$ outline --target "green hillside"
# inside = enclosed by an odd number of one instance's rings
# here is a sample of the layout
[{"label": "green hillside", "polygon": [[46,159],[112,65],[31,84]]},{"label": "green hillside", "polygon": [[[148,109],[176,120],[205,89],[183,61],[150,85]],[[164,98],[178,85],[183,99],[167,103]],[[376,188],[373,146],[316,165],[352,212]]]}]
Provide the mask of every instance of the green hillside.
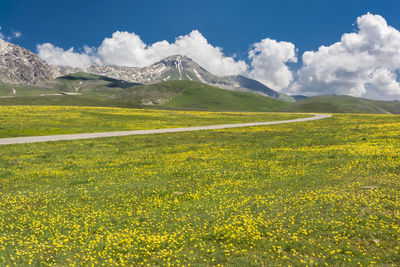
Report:
[{"label": "green hillside", "polygon": [[43,82],[34,86],[16,86],[4,84],[0,86],[0,105],[66,105],[120,107],[146,107],[176,109],[211,110],[236,111],[273,111],[289,104],[282,101],[254,93],[229,91],[194,81],[167,81],[149,85],[143,85],[85,73],[76,73],[52,80]]},{"label": "green hillside", "polygon": [[31,96],[38,96],[42,94],[53,94],[58,92],[53,89],[54,88],[48,88],[40,86],[20,85],[12,85],[0,82],[0,98],[16,97]]},{"label": "green hillside", "polygon": [[241,111],[270,111],[293,112],[340,113],[392,114],[400,114],[400,101],[379,101],[348,96],[328,95],[311,97],[292,103],[282,101],[256,93],[232,91],[218,88],[197,81],[181,80],[173,80],[144,85],[87,73],[75,73],[52,80],[45,81],[35,85],[25,86],[0,83],[0,105],[25,105],[90,106],[141,108],[202,110]]},{"label": "green hillside", "polygon": [[340,113],[354,113],[377,114],[400,114],[400,101],[379,101],[367,99],[341,95],[340,96],[334,95],[327,95],[325,96],[319,96],[311,97],[283,107],[279,108],[279,111],[296,112]]},{"label": "green hillside", "polygon": [[27,96],[8,98],[0,98],[0,106],[28,105],[51,106],[77,106],[100,107],[110,107],[133,108],[141,108],[143,105],[136,105],[128,102],[122,101],[111,100],[103,99],[89,98],[81,96],[70,96],[46,96],[42,97],[36,96]]},{"label": "green hillside", "polygon": [[187,109],[215,110],[258,111],[272,111],[280,107],[288,105],[287,103],[268,97],[252,93],[232,91],[221,89],[198,82],[188,81],[168,81],[154,85],[138,86],[139,87],[145,87],[147,92],[154,90],[159,90],[162,88],[166,91],[172,92],[172,94],[176,94],[168,100],[159,106]]}]

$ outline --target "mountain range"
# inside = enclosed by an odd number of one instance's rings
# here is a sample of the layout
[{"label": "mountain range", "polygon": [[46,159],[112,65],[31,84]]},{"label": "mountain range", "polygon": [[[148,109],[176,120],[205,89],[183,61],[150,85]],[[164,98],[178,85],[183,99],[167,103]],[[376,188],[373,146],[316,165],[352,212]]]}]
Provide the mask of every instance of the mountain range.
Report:
[{"label": "mountain range", "polygon": [[94,65],[80,69],[68,67],[49,65],[35,54],[28,50],[0,39],[0,105],[77,105],[100,106],[137,107],[169,108],[207,110],[252,111],[316,112],[335,113],[373,113],[400,114],[400,101],[378,101],[367,99],[336,95],[309,97],[299,95],[289,96],[278,92],[253,79],[238,75],[219,77],[209,72],[188,57],[178,55],[169,57],[144,68],[127,67],[111,65],[104,66]]},{"label": "mountain range", "polygon": [[278,92],[253,79],[238,75],[220,77],[211,73],[189,58],[184,56],[177,55],[166,58],[147,67],[140,68],[111,65],[100,66],[96,64],[86,68],[75,68],[63,66],[53,66],[49,65],[35,54],[24,48],[0,39],[0,81],[12,84],[36,84],[41,81],[47,80],[77,72],[82,72],[104,76],[129,82],[144,84],[153,84],[159,82],[173,80],[182,80],[197,81],[220,88],[234,91],[247,92],[252,92],[289,102],[295,102],[295,99],[287,95]]},{"label": "mountain range", "polygon": [[284,101],[291,102],[295,102],[295,99],[287,95],[278,92],[257,81],[240,75],[236,75],[220,77],[209,72],[191,59],[184,56],[176,55],[164,59],[150,66],[142,68],[128,67],[109,65],[105,66],[93,65],[84,69],[75,69],[59,67],[60,73],[67,74],[77,72],[84,72],[137,83],[146,84],[153,84],[159,82],[173,80],[187,80],[200,82],[220,88],[234,91],[249,92],[253,92]]}]

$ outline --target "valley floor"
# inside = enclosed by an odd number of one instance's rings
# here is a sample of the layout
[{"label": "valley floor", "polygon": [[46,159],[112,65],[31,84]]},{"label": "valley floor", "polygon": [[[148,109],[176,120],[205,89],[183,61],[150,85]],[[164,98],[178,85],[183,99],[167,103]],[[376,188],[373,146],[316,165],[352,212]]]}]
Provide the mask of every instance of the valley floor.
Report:
[{"label": "valley floor", "polygon": [[97,107],[48,106],[0,106],[0,138],[10,137],[84,133],[112,131],[137,130],[159,129],[196,126],[258,122],[285,120],[309,117],[312,116],[308,114],[237,112],[184,111],[172,110],[139,109],[121,108]]},{"label": "valley floor", "polygon": [[103,132],[95,133],[73,134],[56,135],[34,136],[22,137],[0,138],[0,145],[22,144],[27,143],[31,143],[55,141],[75,140],[82,139],[88,139],[110,137],[116,137],[134,135],[143,135],[154,134],[171,133],[186,132],[206,130],[214,130],[235,128],[260,126],[269,125],[304,122],[322,119],[331,117],[331,115],[321,114],[316,114],[310,117],[287,120],[263,122],[243,123],[228,124],[186,127],[172,128],[158,129],[146,130],[124,131]]},{"label": "valley floor", "polygon": [[163,265],[299,265],[400,265],[400,259],[400,117],[392,115],[336,115],[327,119],[300,123],[193,132],[171,133],[160,135],[114,137],[110,138],[1,146],[0,153],[0,265]]}]

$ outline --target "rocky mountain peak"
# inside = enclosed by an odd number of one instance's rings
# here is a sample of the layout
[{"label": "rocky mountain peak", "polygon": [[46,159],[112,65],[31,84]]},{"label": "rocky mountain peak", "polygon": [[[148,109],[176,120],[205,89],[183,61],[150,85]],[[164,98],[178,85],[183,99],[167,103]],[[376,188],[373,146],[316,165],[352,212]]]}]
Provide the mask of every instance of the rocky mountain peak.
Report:
[{"label": "rocky mountain peak", "polygon": [[3,55],[10,52],[12,48],[11,44],[1,39],[0,40],[0,55]]},{"label": "rocky mountain peak", "polygon": [[160,61],[154,64],[154,65],[161,64],[165,65],[167,67],[178,68],[182,69],[181,70],[186,68],[191,69],[202,70],[206,71],[200,65],[190,58],[185,56],[179,55],[175,55],[163,59]]},{"label": "rocky mountain peak", "polygon": [[186,63],[190,62],[190,63],[194,62],[193,60],[188,57],[180,55],[175,55],[165,58],[155,64],[160,63],[162,63],[168,66],[173,65],[174,65],[180,62],[181,63]]},{"label": "rocky mountain peak", "polygon": [[37,55],[30,51],[17,45],[1,40],[0,41],[0,81],[13,84],[34,84],[42,80],[48,80],[56,77],[60,74],[57,69],[47,64],[44,60],[40,59]]}]

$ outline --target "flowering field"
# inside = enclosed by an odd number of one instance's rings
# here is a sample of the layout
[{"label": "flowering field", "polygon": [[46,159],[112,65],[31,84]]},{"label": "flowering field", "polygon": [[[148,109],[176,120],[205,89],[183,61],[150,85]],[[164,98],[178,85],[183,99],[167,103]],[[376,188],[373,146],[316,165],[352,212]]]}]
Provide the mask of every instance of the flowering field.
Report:
[{"label": "flowering field", "polygon": [[189,111],[161,110],[117,108],[93,107],[51,106],[0,106],[0,138],[8,137],[45,135],[75,133],[84,133],[110,131],[137,130],[208,125],[249,122],[258,122],[278,120],[284,120],[311,116],[302,114],[267,113],[225,112]]},{"label": "flowering field", "polygon": [[165,134],[4,146],[0,149],[0,265],[153,265],[303,265],[400,265],[400,117],[389,115],[336,115],[331,118],[312,122],[210,131]]}]

